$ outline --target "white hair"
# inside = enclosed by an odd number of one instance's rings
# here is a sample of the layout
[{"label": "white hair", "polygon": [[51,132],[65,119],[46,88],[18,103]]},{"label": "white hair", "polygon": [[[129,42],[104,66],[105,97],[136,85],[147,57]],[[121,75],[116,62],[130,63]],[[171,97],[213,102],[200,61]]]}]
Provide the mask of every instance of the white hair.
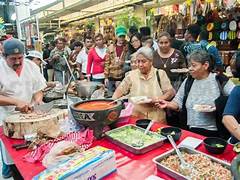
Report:
[{"label": "white hair", "polygon": [[144,46],[145,47],[141,47],[141,48],[137,50],[136,55],[137,56],[140,54],[144,56],[146,58],[151,61],[153,61],[153,50],[151,48]]}]

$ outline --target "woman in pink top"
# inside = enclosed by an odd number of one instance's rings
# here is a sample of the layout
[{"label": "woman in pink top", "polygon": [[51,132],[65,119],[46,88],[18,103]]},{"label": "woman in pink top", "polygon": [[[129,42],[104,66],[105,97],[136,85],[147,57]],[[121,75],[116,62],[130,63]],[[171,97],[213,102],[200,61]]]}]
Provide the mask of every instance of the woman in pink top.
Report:
[{"label": "woman in pink top", "polygon": [[91,68],[92,70],[92,81],[103,83],[104,83],[104,77],[105,79],[104,72],[104,63],[106,54],[106,50],[107,50],[104,44],[103,37],[103,35],[99,33],[100,34],[95,35],[94,39],[95,41],[95,47],[90,50],[88,56],[87,73],[87,77],[89,82],[90,80]]}]

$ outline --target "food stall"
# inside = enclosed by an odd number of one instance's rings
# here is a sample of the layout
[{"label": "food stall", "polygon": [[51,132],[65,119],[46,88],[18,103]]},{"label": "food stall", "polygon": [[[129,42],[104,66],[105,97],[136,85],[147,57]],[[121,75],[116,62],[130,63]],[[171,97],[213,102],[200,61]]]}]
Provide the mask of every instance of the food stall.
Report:
[{"label": "food stall", "polygon": [[[174,177],[171,171],[162,169],[154,161],[161,156],[168,154],[170,152],[169,150],[173,151],[170,143],[166,141],[160,143],[159,146],[156,146],[147,152],[139,153],[132,152],[128,149],[122,146],[117,145],[115,142],[109,140],[109,137],[104,137],[100,139],[95,139],[90,143],[88,142],[90,146],[90,150],[95,147],[95,148],[100,146],[114,151],[115,155],[115,162],[113,164],[116,169],[111,169],[111,173],[107,175],[104,179],[144,179],[151,175],[155,175],[167,180],[174,179]],[[0,128],[0,135],[3,142],[4,143],[9,154],[11,156],[23,179],[29,180],[35,177],[46,169],[40,161],[30,162],[26,161],[26,154],[29,154],[29,150],[27,149],[16,150],[12,145],[24,143],[24,140],[18,139],[9,138],[3,134],[3,130],[4,129]],[[229,166],[234,157],[237,155],[233,150],[233,146],[228,144],[225,150],[222,154],[213,154],[208,152],[205,148],[203,143],[201,143],[196,145],[196,150],[207,154],[211,157],[215,157],[217,161],[218,161]],[[188,131],[182,130],[182,134],[180,138],[176,143],[178,144],[183,143],[184,139],[191,137],[196,138],[201,141],[205,138],[202,136]],[[125,117],[119,119],[116,126],[122,128],[130,124],[135,124],[137,119],[132,117]],[[151,132],[155,132],[161,128],[166,126],[158,123],[154,123],[151,128]],[[106,132],[115,132],[118,128]]]}]

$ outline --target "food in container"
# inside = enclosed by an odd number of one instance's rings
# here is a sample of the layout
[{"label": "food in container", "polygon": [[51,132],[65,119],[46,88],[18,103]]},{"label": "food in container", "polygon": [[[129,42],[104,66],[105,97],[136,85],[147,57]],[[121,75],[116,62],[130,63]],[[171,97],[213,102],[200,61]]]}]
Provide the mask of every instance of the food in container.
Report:
[{"label": "food in container", "polygon": [[236,143],[233,148],[234,151],[238,153],[240,153],[240,143]]},{"label": "food in container", "polygon": [[179,148],[183,155],[185,161],[192,164],[194,168],[194,173],[191,177],[187,177],[181,174],[179,170],[180,162],[180,161],[176,154],[175,150],[171,150],[153,159],[153,161],[157,164],[157,168],[162,172],[163,172],[176,179],[181,180],[191,179],[195,180],[200,179],[212,179],[231,180],[232,178],[231,172],[230,169],[230,164],[226,162],[206,154],[196,150],[186,147],[181,147]]},{"label": "food in container", "polygon": [[136,121],[136,126],[146,129],[148,125],[151,121],[150,119],[140,119]]},{"label": "food in container", "polygon": [[215,154],[219,154],[223,153],[227,145],[227,142],[223,139],[216,137],[207,137],[209,138],[205,138],[203,142],[204,142],[204,145],[207,151],[209,151],[211,153]]},{"label": "food in container", "polygon": [[167,139],[159,134],[153,132],[149,132],[146,134],[144,134],[145,129],[138,127],[134,125],[127,125],[119,128],[114,129],[105,133],[108,140],[117,145],[135,154],[143,154],[156,148],[162,145],[163,144],[163,140]]},{"label": "food in container", "polygon": [[110,103],[114,101],[111,99],[94,99],[96,100],[91,100],[81,101],[70,105],[70,109],[74,119],[82,125],[89,127],[94,130],[94,136],[98,139],[102,137],[103,132],[103,128],[106,126],[116,122],[118,120],[121,111],[124,107],[123,103],[120,101],[114,102],[116,103]]},{"label": "food in container", "polygon": [[83,103],[75,106],[76,109],[81,110],[93,111],[104,110],[110,109],[116,106],[117,105],[116,103],[112,103],[107,101],[91,101],[93,102]]},{"label": "food in container", "polygon": [[180,128],[174,127],[165,127],[160,129],[159,130],[160,134],[167,137],[167,135],[171,135],[174,140],[174,141],[178,141],[180,138],[182,133]]}]

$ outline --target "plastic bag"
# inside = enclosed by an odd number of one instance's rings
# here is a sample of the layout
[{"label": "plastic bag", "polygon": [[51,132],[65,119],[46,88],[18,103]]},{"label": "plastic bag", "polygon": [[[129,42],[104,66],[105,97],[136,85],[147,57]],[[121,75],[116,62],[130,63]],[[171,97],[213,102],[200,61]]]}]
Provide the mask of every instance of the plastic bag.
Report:
[{"label": "plastic bag", "polygon": [[99,89],[95,90],[91,96],[91,99],[100,99],[104,98],[105,91],[105,87],[104,86],[100,86]]},{"label": "plastic bag", "polygon": [[122,110],[120,114],[120,118],[128,117],[132,115],[133,110],[134,106],[132,103],[128,102],[129,103],[124,103],[125,107],[126,108]]},{"label": "plastic bag", "polygon": [[80,147],[79,145],[74,142],[66,141],[61,141],[57,143],[51,148],[51,149],[49,153],[43,158],[42,162],[43,166],[44,166],[47,168],[51,166],[54,166],[60,163],[69,159],[73,156],[82,151],[83,151]]}]

